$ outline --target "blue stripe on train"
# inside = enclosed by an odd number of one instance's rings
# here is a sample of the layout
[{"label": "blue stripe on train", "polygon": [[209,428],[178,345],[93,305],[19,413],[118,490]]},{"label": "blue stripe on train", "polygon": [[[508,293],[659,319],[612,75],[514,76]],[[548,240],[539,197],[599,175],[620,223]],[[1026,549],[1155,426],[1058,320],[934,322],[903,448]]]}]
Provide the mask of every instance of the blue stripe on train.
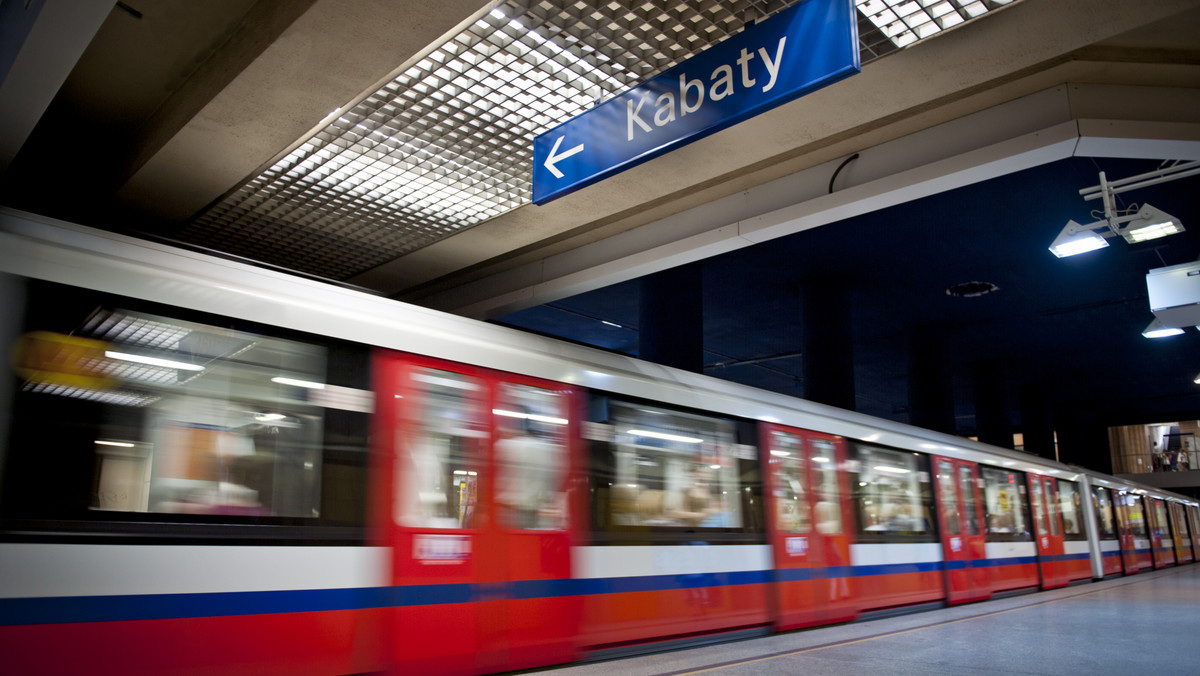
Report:
[{"label": "blue stripe on train", "polygon": [[[1038,562],[1036,555],[971,561],[927,562],[693,574],[585,579],[535,580],[478,584],[464,583],[340,589],[171,594],[55,597],[0,599],[0,625],[7,625],[169,619],[344,610],[450,604],[507,599],[532,599],[760,584],[772,581],[794,581],[934,572],[967,568],[1033,564]],[[1071,554],[1054,557],[1060,560],[1087,558],[1087,554]]]}]

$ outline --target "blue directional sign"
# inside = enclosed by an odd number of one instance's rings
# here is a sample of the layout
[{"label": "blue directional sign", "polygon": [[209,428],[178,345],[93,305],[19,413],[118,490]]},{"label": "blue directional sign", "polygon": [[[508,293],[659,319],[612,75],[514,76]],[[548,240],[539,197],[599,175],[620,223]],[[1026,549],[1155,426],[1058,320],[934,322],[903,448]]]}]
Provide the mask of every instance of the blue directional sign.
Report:
[{"label": "blue directional sign", "polygon": [[854,0],[806,0],[748,28],[688,60],[534,138],[533,202],[542,204],[844,78],[860,71]]}]

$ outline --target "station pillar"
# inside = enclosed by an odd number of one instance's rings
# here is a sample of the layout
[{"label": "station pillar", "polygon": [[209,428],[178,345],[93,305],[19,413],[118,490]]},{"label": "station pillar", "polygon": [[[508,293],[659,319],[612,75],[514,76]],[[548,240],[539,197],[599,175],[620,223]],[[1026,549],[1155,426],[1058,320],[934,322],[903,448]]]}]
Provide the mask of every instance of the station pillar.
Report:
[{"label": "station pillar", "polygon": [[644,360],[702,374],[704,365],[703,345],[702,266],[698,263],[693,263],[653,274],[641,279],[639,309],[639,358]]},{"label": "station pillar", "polygon": [[975,375],[975,409],[976,435],[981,443],[1007,448],[1013,448],[1013,427],[1008,415],[1008,398],[1007,385],[1000,363],[994,359],[978,364]]},{"label": "station pillar", "polygon": [[844,280],[836,277],[824,277],[808,280],[801,285],[803,348],[803,398],[849,410],[856,410],[855,396],[853,338],[849,299]]},{"label": "station pillar", "polygon": [[1021,430],[1023,435],[1025,451],[1048,459],[1056,459],[1054,418],[1049,398],[1046,393],[1044,384],[1035,383],[1027,385],[1022,388],[1020,401],[1021,413]]},{"label": "station pillar", "polygon": [[945,336],[946,327],[934,326],[920,326],[910,329],[908,344],[908,370],[910,422],[917,427],[952,434],[956,434],[952,376],[948,354],[948,341]]},{"label": "station pillar", "polygon": [[1101,423],[1096,415],[1090,411],[1074,407],[1059,412],[1055,417],[1056,423],[1059,454],[1059,458],[1062,462],[1078,465],[1107,474],[1112,474],[1112,459],[1106,426]]}]

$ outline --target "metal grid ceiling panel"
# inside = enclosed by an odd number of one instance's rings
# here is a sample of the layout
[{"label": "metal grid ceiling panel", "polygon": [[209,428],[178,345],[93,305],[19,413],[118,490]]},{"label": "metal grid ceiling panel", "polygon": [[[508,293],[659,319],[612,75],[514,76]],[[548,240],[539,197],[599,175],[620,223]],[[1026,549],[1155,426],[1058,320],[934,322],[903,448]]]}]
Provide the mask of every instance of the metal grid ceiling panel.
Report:
[{"label": "metal grid ceiling panel", "polygon": [[[348,278],[530,202],[533,138],[543,131],[740,31],[748,20],[769,16],[799,0],[739,0],[719,2],[624,0],[619,1],[509,0],[348,109],[335,111],[326,126],[179,231],[178,239],[331,279]],[[1011,0],[858,0],[861,57],[864,63]]]}]

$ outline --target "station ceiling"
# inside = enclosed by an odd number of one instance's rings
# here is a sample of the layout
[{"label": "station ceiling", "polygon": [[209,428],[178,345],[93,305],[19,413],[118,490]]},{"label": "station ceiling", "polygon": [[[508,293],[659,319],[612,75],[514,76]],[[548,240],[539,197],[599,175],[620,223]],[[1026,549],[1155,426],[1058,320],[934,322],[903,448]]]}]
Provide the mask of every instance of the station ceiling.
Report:
[{"label": "station ceiling", "polygon": [[851,307],[857,410],[909,422],[907,344],[914,333],[940,336],[953,374],[957,433],[975,432],[975,394],[981,378],[1000,379],[1009,421],[1020,430],[1023,398],[1036,391],[1060,417],[1101,425],[1200,419],[1200,329],[1157,341],[1140,336],[1151,319],[1145,285],[1147,271],[1200,258],[1200,177],[1188,177],[1122,194],[1120,207],[1149,203],[1195,226],[1180,235],[1059,260],[1046,250],[1066,220],[1095,221],[1080,189],[1200,157],[1200,2],[1193,0],[859,1],[860,74],[541,207],[530,204],[531,136],[789,5],[785,0],[681,1],[453,0],[141,1],[86,14],[82,2],[46,3],[36,18],[5,16],[6,28],[25,25],[25,50],[9,60],[0,93],[4,171],[0,193],[5,205],[89,225],[178,241],[353,285],[399,299],[636,355],[640,277],[691,262],[703,266],[705,372],[713,375],[803,397],[803,346],[799,294],[806,283],[837,285]]}]

